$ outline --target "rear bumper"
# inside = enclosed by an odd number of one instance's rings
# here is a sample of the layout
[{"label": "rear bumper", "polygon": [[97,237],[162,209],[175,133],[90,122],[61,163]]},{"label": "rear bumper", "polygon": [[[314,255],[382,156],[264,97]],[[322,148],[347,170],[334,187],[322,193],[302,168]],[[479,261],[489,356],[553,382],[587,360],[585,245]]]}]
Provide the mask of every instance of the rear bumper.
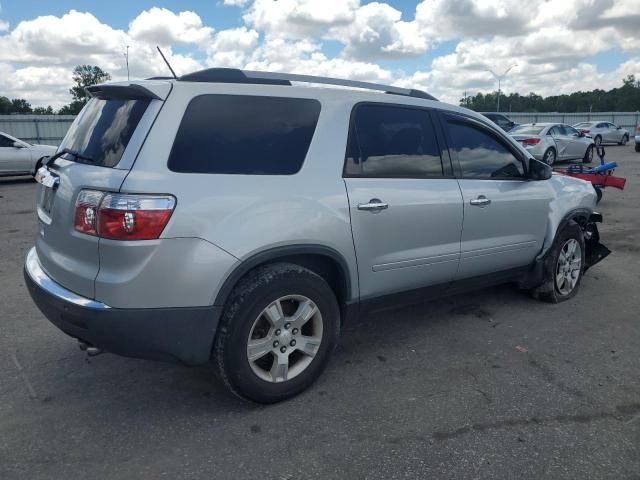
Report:
[{"label": "rear bumper", "polygon": [[24,272],[27,287],[34,302],[45,316],[62,331],[69,335],[104,351],[130,357],[177,362],[192,365],[206,363],[209,359],[216,329],[223,307],[164,308],[156,309],[129,309],[113,308],[99,302],[77,295],[58,284],[46,274],[40,265],[35,249],[31,249],[27,256]]}]

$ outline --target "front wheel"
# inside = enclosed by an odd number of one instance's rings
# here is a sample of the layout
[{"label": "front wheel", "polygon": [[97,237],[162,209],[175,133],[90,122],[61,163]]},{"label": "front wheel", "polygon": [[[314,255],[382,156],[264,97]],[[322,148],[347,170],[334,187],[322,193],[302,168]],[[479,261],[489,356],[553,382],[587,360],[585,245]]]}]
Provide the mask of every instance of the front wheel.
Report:
[{"label": "front wheel", "polygon": [[596,146],[600,146],[602,142],[602,137],[599,135],[598,135],[594,138],[594,142]]},{"label": "front wheel", "polygon": [[594,147],[593,145],[589,145],[587,149],[583,158],[583,163],[591,163],[593,159],[594,151]]},{"label": "front wheel", "polygon": [[220,376],[231,391],[241,397],[261,403],[274,403],[298,394],[310,386],[319,376],[325,367],[337,343],[339,334],[340,312],[336,298],[332,290],[323,278],[309,270],[295,264],[279,263],[260,267],[249,274],[234,290],[224,312],[216,337],[213,354]]},{"label": "front wheel", "polygon": [[625,146],[627,143],[629,139],[627,135],[625,134],[622,138],[620,143],[619,141],[619,145]]},{"label": "front wheel", "polygon": [[547,302],[556,303],[568,300],[576,294],[584,271],[585,259],[585,244],[582,230],[576,222],[570,221],[557,236],[551,249],[547,254],[544,263],[544,282],[539,286],[531,291],[534,298]]}]

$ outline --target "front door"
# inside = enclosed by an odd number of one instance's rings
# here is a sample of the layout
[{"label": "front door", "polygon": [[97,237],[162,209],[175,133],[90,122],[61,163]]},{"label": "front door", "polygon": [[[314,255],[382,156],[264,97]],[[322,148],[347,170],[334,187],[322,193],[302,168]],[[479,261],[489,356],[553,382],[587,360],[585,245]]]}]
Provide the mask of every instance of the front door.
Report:
[{"label": "front door", "polygon": [[444,122],[450,151],[457,169],[464,203],[464,222],[461,240],[461,259],[456,279],[465,279],[509,270],[530,265],[541,250],[545,237],[549,207],[553,195],[547,181],[528,181],[521,156],[511,144],[495,131],[480,122],[464,117],[447,115]]},{"label": "front door", "polygon": [[353,112],[344,175],[349,201],[353,236],[358,264],[361,299],[365,300],[373,297],[435,285],[447,285],[452,279],[458,267],[463,214],[462,197],[456,180],[452,176],[450,161],[443,163],[441,155],[442,139],[438,140],[431,112],[425,109],[385,104],[359,104]]}]

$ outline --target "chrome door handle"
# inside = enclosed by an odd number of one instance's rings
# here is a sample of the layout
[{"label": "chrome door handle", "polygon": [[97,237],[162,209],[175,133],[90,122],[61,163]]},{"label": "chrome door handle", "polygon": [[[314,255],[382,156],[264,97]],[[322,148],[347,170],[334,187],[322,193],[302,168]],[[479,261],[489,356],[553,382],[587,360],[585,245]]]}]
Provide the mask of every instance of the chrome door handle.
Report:
[{"label": "chrome door handle", "polygon": [[470,200],[470,204],[475,206],[484,207],[490,204],[491,200],[485,197],[484,195],[479,195],[478,198]]},{"label": "chrome door handle", "polygon": [[362,203],[357,205],[358,210],[371,211],[375,213],[379,212],[379,211],[387,209],[389,205],[376,198],[375,198],[366,203]]}]

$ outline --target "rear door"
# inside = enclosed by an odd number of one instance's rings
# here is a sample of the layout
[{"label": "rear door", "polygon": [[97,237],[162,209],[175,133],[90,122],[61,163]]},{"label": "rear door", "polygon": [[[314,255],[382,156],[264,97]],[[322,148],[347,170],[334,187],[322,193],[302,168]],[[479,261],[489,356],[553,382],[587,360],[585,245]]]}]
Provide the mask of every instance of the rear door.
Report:
[{"label": "rear door", "polygon": [[521,154],[500,134],[483,123],[467,117],[446,114],[443,119],[447,140],[457,173],[464,203],[464,222],[461,240],[461,257],[456,279],[460,280],[509,270],[529,265],[542,248],[546,229],[548,210],[552,195],[548,182],[528,180]]},{"label": "rear door", "polygon": [[616,125],[607,122],[605,123],[606,129],[606,141],[612,143],[617,143],[621,141],[622,137],[620,131]]},{"label": "rear door", "polygon": [[441,152],[442,140],[435,128],[431,112],[425,109],[385,104],[361,104],[355,107],[352,115],[344,177],[349,199],[352,228],[360,279],[360,293],[362,299],[434,285],[447,285],[452,279],[458,267],[462,221],[462,197],[448,158],[443,163]]},{"label": "rear door", "polygon": [[561,125],[555,125],[550,128],[548,134],[552,137],[554,141],[556,146],[557,160],[563,160],[567,159],[571,157],[571,145],[570,141]]},{"label": "rear door", "polygon": [[39,183],[37,205],[39,230],[36,242],[36,250],[43,269],[57,282],[71,291],[90,298],[94,297],[94,282],[99,266],[98,238],[75,230],[74,225],[75,204],[81,189],[118,191],[131,166],[149,128],[162,102],[141,95],[139,91],[133,92],[117,89],[114,96],[103,93],[91,99],[75,120],[61,144],[60,149],[70,149],[79,155],[67,154],[52,161],[37,176]]}]

